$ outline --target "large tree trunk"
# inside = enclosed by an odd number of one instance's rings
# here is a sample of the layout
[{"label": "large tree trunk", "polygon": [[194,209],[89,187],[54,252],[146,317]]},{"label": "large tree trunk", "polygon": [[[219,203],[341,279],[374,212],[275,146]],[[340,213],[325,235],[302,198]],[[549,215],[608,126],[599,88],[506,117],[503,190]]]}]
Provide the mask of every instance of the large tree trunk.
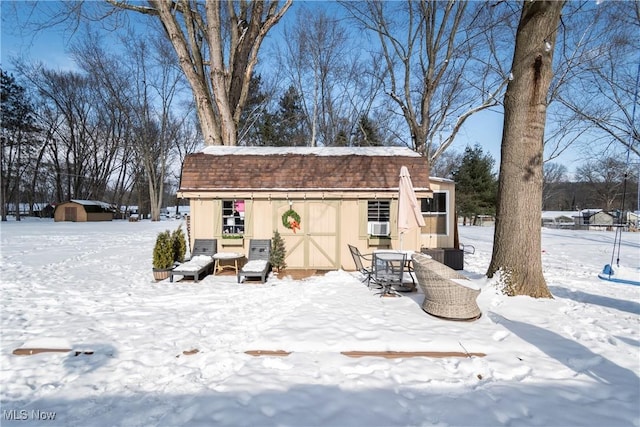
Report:
[{"label": "large tree trunk", "polygon": [[[220,123],[215,111],[213,98],[207,83],[207,76],[202,42],[194,29],[199,21],[196,9],[188,7],[188,3],[184,2],[180,9],[187,24],[185,31],[178,22],[176,5],[168,2],[154,0],[149,3],[156,8],[158,17],[162,22],[167,35],[177,54],[180,66],[191,87],[204,142],[208,145],[223,145]],[[115,3],[115,7],[126,7]]]},{"label": "large tree trunk", "polygon": [[[205,145],[237,145],[237,126],[246,102],[252,74],[257,61],[258,51],[269,30],[276,25],[292,4],[292,0],[285,0],[280,8],[278,0],[268,1],[211,1],[201,2],[194,0],[169,1],[163,0],[148,0],[149,6],[116,0],[106,0],[114,7],[158,17],[162,23],[166,34],[176,52],[181,68],[191,87]],[[221,8],[226,4],[228,13],[224,18],[221,14]]]},{"label": "large tree trunk", "polygon": [[513,78],[508,84],[504,102],[504,124],[501,151],[501,158],[496,221],[492,259],[487,274],[491,278],[494,273],[500,271],[505,293],[509,295],[528,295],[534,297],[551,297],[542,272],[541,247],[541,220],[543,176],[543,142],[546,117],[546,98],[553,74],[552,69],[552,57],[563,1],[535,1],[524,3],[517,34],[512,69]]}]

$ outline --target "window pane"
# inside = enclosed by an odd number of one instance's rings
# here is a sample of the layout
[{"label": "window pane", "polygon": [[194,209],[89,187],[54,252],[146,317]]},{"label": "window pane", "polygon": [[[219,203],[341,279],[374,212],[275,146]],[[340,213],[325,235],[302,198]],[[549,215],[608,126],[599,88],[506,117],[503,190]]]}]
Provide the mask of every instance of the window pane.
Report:
[{"label": "window pane", "polygon": [[367,220],[370,222],[388,222],[390,217],[390,201],[386,200],[375,200],[373,201],[368,201],[368,211]]},{"label": "window pane", "polygon": [[427,234],[434,234],[447,235],[447,225],[446,221],[447,219],[446,215],[430,215],[424,217],[425,223],[425,227],[421,227],[421,232]]},{"label": "window pane", "polygon": [[243,200],[223,200],[222,207],[222,229],[224,234],[244,234],[244,218],[245,214],[244,209],[245,204]]},{"label": "window pane", "polygon": [[446,201],[447,197],[446,193],[440,192],[441,193],[433,193],[433,198],[429,198],[421,199],[421,211],[425,213],[446,213],[447,211]]}]

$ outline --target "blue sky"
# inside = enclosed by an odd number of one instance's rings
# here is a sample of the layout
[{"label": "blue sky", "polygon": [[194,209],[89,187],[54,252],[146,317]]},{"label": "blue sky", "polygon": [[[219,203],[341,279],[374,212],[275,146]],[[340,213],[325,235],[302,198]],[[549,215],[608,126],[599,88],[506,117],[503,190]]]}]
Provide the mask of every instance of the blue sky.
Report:
[{"label": "blue sky", "polygon": [[[73,41],[73,34],[62,26],[39,31],[35,31],[24,24],[32,10],[33,3],[19,1],[15,2],[0,1],[0,5],[2,13],[2,23],[0,39],[0,59],[3,69],[11,71],[10,59],[20,57],[36,62],[41,62],[52,68],[63,70],[72,70],[76,68],[75,64],[68,53],[67,48]],[[449,150],[462,152],[467,145],[472,146],[476,144],[480,144],[485,153],[489,153],[495,159],[496,171],[499,166],[503,116],[498,108],[491,111],[483,111],[469,118]],[[585,160],[573,151],[569,151],[554,162],[562,162],[571,171]],[[294,2],[294,7],[287,12],[287,17],[295,18],[295,7],[300,7],[304,2]],[[18,20],[14,19],[11,13],[6,13],[15,5],[20,14]],[[55,2],[39,3],[38,8],[43,7],[49,9],[55,6]],[[43,18],[42,11],[32,17],[37,20]],[[323,2],[307,2],[307,5],[318,5]]]},{"label": "blue sky", "polygon": [[[72,35],[59,28],[52,28],[38,32],[23,23],[29,19],[33,3],[25,2],[0,1],[0,7],[2,19],[1,23],[0,50],[1,55],[0,59],[3,69],[11,70],[10,59],[15,58],[27,58],[33,61],[40,61],[53,68],[64,70],[75,68],[75,64],[66,53],[66,47]],[[44,15],[35,13],[33,17],[40,20]],[[14,8],[19,14],[17,20],[12,12]]]}]

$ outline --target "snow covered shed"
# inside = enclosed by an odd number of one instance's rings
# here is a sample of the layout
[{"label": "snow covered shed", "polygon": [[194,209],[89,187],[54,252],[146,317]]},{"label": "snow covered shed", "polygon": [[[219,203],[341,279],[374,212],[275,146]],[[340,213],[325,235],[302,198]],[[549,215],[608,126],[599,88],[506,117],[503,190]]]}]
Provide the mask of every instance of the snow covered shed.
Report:
[{"label": "snow covered shed", "polygon": [[575,228],[576,218],[579,212],[573,211],[542,211],[542,215],[541,219],[543,227],[559,229],[559,228],[570,229]]},{"label": "snow covered shed", "polygon": [[98,201],[86,200],[70,200],[70,201],[58,204],[55,209],[54,214],[54,221],[57,222],[63,221],[76,222],[99,221],[112,221],[114,212],[111,206],[107,203]]},{"label": "snow covered shed", "polygon": [[576,217],[577,225],[577,229],[584,229],[594,231],[611,230],[615,222],[615,216],[601,209],[585,209],[580,211]]},{"label": "snow covered shed", "polygon": [[400,248],[400,242],[397,225],[399,176],[401,167],[407,166],[426,223],[426,227],[419,227],[402,234],[402,249],[419,250],[423,247],[452,247],[454,236],[454,183],[449,180],[429,178],[429,168],[424,158],[410,149],[397,147],[353,148],[347,147],[232,147],[214,146],[188,156],[184,159],[178,196],[190,201],[189,239],[192,245],[195,238],[218,238],[218,251],[246,252],[250,239],[271,239],[276,229],[285,241],[287,267],[295,269],[354,269],[347,243],[357,246],[364,254],[378,248]]}]

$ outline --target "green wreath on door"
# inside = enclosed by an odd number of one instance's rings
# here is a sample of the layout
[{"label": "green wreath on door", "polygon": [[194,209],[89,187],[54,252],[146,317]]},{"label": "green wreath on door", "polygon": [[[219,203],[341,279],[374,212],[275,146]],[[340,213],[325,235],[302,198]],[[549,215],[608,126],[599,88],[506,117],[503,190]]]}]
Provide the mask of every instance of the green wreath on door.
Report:
[{"label": "green wreath on door", "polygon": [[288,209],[282,216],[282,222],[284,227],[291,230],[296,234],[296,230],[300,230],[300,225],[301,219],[299,214],[293,209]]}]

